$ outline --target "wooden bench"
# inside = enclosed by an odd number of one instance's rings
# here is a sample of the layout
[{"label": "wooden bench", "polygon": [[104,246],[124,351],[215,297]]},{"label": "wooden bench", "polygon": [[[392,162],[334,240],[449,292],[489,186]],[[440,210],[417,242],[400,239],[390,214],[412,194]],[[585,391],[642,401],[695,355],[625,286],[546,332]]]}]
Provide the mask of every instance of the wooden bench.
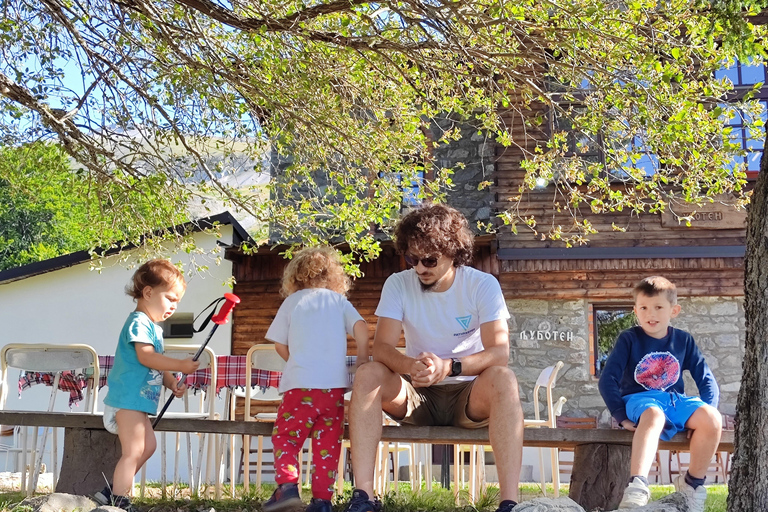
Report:
[{"label": "wooden bench", "polygon": [[[575,450],[570,496],[588,511],[598,507],[611,510],[617,506],[629,476],[629,459],[633,433],[625,430],[608,429],[525,428],[523,445],[529,447],[570,448]],[[102,487],[104,480],[102,474],[111,475],[120,452],[117,437],[106,432],[100,415],[81,413],[0,411],[0,425],[65,427],[64,451],[60,478],[55,491],[76,494],[87,494]],[[384,426],[382,439],[387,441],[441,444],[490,444],[487,428],[473,430],[450,427],[405,426]],[[162,418],[155,430],[162,432],[185,432],[236,435],[271,435],[273,424],[268,422],[252,422],[199,419]],[[683,432],[668,441],[660,441],[660,449],[689,450],[689,440]],[[734,431],[723,431],[718,451],[732,452],[734,448]],[[348,428],[344,437],[349,438]]]}]

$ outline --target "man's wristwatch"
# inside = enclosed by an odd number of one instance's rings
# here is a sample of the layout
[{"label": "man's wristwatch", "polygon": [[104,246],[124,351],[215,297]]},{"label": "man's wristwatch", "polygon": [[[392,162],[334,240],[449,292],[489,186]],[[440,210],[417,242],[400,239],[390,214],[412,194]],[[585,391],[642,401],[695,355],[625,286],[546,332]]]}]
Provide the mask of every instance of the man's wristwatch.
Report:
[{"label": "man's wristwatch", "polygon": [[462,366],[461,361],[457,358],[452,358],[451,361],[451,371],[449,375],[447,376],[451,377],[455,377],[460,375],[462,371]]}]

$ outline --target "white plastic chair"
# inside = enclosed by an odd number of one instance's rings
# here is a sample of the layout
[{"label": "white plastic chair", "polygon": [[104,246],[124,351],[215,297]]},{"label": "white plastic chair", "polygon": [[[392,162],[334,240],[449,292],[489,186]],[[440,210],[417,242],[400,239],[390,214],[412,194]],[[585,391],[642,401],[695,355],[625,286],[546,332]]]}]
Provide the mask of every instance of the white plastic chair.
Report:
[{"label": "white plastic chair", "polygon": [[[556,384],[557,374],[564,365],[563,361],[558,361],[555,365],[547,367],[540,372],[533,390],[534,419],[524,419],[524,427],[529,428],[556,428],[556,418],[562,410],[563,405],[566,401],[566,397],[560,397],[557,401],[553,401],[552,390]],[[464,469],[463,458],[465,452],[470,452],[469,474],[468,479],[470,499],[475,500],[485,486],[485,451],[491,451],[490,445],[456,445],[454,449],[454,483],[457,494],[464,477]],[[556,449],[551,449],[552,469],[552,478],[555,497],[559,496],[559,467]],[[546,496],[543,449],[539,447],[540,475],[542,490]],[[545,419],[541,417],[539,402],[539,395],[542,389],[545,391],[545,407],[547,414]]]},{"label": "white plastic chair", "polygon": [[[198,370],[210,369],[211,380],[207,391],[188,389],[183,397],[175,399],[183,402],[184,411],[177,411],[169,410],[164,414],[163,418],[199,418],[216,419],[215,408],[215,389],[217,376],[216,357],[211,347],[206,347],[197,359],[200,365]],[[206,446],[206,442],[212,434],[199,434],[199,449],[196,461],[193,465],[191,434],[186,432],[186,440],[187,462],[189,477],[189,487],[196,496],[202,488],[203,472],[203,456]],[[196,345],[165,345],[165,356],[177,359],[185,359],[193,357],[200,347]],[[160,432],[161,454],[161,487],[164,496],[166,487],[166,475],[167,471],[166,462],[167,455],[166,432]],[[206,469],[210,481],[215,481],[216,486],[220,485],[214,462],[214,455],[215,443],[208,442]],[[179,470],[179,463],[181,434],[177,432],[175,436],[175,449],[173,483],[173,494],[177,492],[180,479]],[[140,494],[144,495],[146,483],[146,465],[142,468]],[[161,408],[170,396],[165,387],[159,403]],[[191,408],[189,404],[197,402],[197,406]],[[190,399],[190,394],[195,395]]]},{"label": "white plastic chair", "polygon": [[[53,344],[7,344],[0,351],[0,371],[2,375],[0,398],[0,409],[7,409],[7,399],[10,386],[9,369],[13,368],[30,372],[54,373],[54,379],[47,411],[53,411],[60,379],[63,371],[80,371],[88,376],[86,384],[84,412],[95,413],[98,400],[99,367],[97,354],[93,348],[84,344],[57,345]],[[22,490],[28,496],[33,494],[37,486],[49,429],[42,428],[42,437],[38,448],[38,429],[34,429],[31,451],[31,462],[35,463],[30,468],[29,479],[26,478],[27,457],[27,429],[23,427],[20,444],[14,448],[21,453]],[[58,472],[58,443],[57,430],[52,428],[52,438],[51,459],[53,475],[53,485],[55,488]]]}]

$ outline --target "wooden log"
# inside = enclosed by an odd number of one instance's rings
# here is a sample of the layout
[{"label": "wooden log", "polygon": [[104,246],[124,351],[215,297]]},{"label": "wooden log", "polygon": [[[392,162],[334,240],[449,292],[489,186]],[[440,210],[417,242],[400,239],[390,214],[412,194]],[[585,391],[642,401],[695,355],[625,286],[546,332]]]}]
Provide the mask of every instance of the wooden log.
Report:
[{"label": "wooden log", "polygon": [[573,470],[571,476],[569,496],[586,510],[591,511],[598,507],[602,510],[613,510],[617,509],[630,476],[630,468],[631,446],[592,443],[575,446]]},{"label": "wooden log", "polygon": [[117,436],[102,429],[65,428],[63,457],[60,474],[55,491],[59,493],[65,493],[77,495],[90,495],[103,488],[107,482],[111,483],[115,467],[121,456],[121,447]]}]

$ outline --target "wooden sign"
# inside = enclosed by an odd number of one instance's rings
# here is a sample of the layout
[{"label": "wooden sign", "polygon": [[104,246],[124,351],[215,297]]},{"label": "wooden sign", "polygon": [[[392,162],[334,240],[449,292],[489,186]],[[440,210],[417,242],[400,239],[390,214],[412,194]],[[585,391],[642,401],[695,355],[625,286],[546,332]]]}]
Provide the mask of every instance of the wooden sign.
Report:
[{"label": "wooden sign", "polygon": [[[699,206],[687,203],[677,203],[666,207],[661,214],[661,226],[665,228],[678,229],[742,229],[746,227],[747,215],[745,209],[737,209],[731,204],[725,204],[718,202],[710,203],[706,202]],[[690,226],[686,225],[689,220]]]}]

